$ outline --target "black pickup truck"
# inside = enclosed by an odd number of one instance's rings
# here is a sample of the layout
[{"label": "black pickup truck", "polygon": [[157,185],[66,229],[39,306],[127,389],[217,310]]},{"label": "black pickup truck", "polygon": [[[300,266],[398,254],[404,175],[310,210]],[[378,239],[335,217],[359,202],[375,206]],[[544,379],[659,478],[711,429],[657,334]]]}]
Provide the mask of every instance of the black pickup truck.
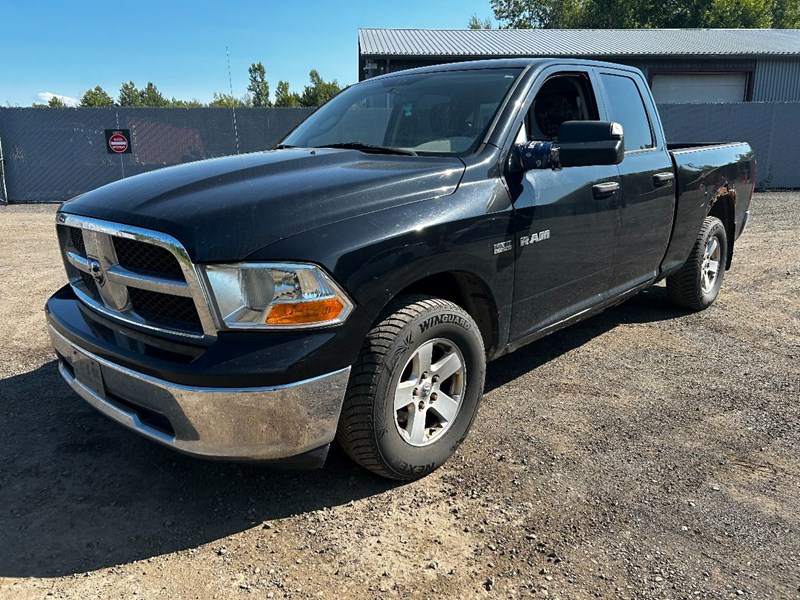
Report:
[{"label": "black pickup truck", "polygon": [[702,310],[714,302],[748,217],[755,176],[754,154],[746,143],[667,145],[651,94],[640,71],[626,66],[589,61],[516,59],[462,63],[398,72],[353,85],[315,112],[272,151],[190,163],[118,181],[64,203],[57,215],[57,230],[70,283],[48,299],[46,312],[61,374],[74,390],[101,412],[150,439],[195,456],[320,466],[335,439],[357,463],[388,478],[414,479],[434,470],[451,456],[470,429],[482,395],[487,361],[618,303],[665,278],[668,297],[687,310]]}]

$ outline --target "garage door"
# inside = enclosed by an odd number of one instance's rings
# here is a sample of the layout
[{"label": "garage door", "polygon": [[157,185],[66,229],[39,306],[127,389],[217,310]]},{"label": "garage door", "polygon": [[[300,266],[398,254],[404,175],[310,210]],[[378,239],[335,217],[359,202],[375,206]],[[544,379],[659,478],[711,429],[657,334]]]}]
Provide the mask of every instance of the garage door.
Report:
[{"label": "garage door", "polygon": [[652,91],[657,103],[719,102],[742,102],[745,98],[748,73],[683,73],[681,74],[655,74],[652,83]]}]

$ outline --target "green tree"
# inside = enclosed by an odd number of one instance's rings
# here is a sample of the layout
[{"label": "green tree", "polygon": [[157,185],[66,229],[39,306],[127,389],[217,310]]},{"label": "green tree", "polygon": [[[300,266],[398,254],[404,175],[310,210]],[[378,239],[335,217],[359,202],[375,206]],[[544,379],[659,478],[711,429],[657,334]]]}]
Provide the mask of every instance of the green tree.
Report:
[{"label": "green tree", "polygon": [[142,98],[140,92],[132,80],[121,85],[118,96],[118,102],[119,106],[133,107],[142,106]]},{"label": "green tree", "polygon": [[141,103],[142,106],[151,107],[165,107],[169,105],[169,102],[152,82],[148,81],[147,85],[140,91]]},{"label": "green tree", "polygon": [[80,105],[82,107],[109,107],[114,106],[113,98],[99,85],[92,89],[86,90],[81,98]]},{"label": "green tree", "polygon": [[274,106],[279,107],[298,107],[302,106],[302,101],[301,97],[298,93],[290,91],[288,81],[279,81],[276,89]]},{"label": "green tree", "polygon": [[173,97],[168,102],[168,107],[179,108],[201,108],[206,105],[200,101],[196,99],[189,100],[185,100],[177,99]]},{"label": "green tree", "polygon": [[252,63],[248,70],[249,76],[249,81],[248,90],[252,96],[252,105],[255,107],[267,107],[272,106],[269,97],[269,84],[266,78],[265,68],[262,62]]},{"label": "green tree", "polygon": [[[580,0],[517,0],[491,0],[492,9],[496,18],[504,28],[560,28],[575,27],[576,14],[580,11]],[[594,0],[587,0],[591,4]]]},{"label": "green tree", "polygon": [[136,107],[165,107],[170,106],[171,102],[164,96],[152,82],[148,82],[144,88],[138,89],[133,81],[122,84],[119,91],[118,100],[119,106]]},{"label": "green tree", "polygon": [[67,104],[60,98],[56,96],[52,96],[48,101],[48,107],[53,108],[67,108]]},{"label": "green tree", "polygon": [[773,18],[772,26],[776,28],[800,28],[800,3],[795,0],[776,0],[772,10]]},{"label": "green tree", "polygon": [[665,0],[658,2],[649,0],[491,0],[492,9],[502,28],[696,28],[702,27],[755,28],[773,27],[784,28],[800,27],[800,4],[795,0]]},{"label": "green tree", "polygon": [[775,0],[713,0],[704,15],[704,26],[711,27],[729,27],[731,23],[735,23],[736,27],[757,28],[769,28],[772,23],[772,7]]},{"label": "green tree", "polygon": [[301,96],[301,105],[309,107],[313,107],[322,105],[342,90],[337,80],[329,82],[324,81],[317,71],[313,69],[309,72],[310,85],[306,86]]},{"label": "green tree", "polygon": [[490,18],[483,19],[479,19],[474,13],[470,18],[468,24],[468,28],[473,30],[486,29],[492,29],[492,24]]},{"label": "green tree", "polygon": [[215,92],[213,95],[213,100],[209,104],[210,107],[239,108],[248,107],[250,103],[248,98],[243,98],[241,99],[229,94]]}]

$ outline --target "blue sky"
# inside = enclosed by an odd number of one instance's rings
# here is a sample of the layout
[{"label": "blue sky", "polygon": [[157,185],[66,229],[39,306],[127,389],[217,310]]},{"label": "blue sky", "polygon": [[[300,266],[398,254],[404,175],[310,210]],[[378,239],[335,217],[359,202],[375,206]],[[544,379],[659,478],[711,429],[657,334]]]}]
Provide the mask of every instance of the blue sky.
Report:
[{"label": "blue sky", "polygon": [[152,80],[167,97],[210,101],[213,92],[229,92],[225,47],[229,46],[234,92],[239,97],[247,91],[247,68],[251,62],[263,61],[273,93],[278,80],[289,80],[292,89],[300,91],[307,82],[309,69],[316,68],[325,79],[338,79],[343,85],[357,81],[357,27],[464,28],[473,13],[484,19],[492,14],[488,0],[375,0],[364,2],[322,0],[288,1],[170,1],[100,2],[94,1],[56,2],[0,0],[0,54],[4,60],[0,73],[0,105],[25,106],[45,100],[47,93],[79,98],[83,91],[99,84],[115,97],[122,82],[132,80],[140,86]]}]

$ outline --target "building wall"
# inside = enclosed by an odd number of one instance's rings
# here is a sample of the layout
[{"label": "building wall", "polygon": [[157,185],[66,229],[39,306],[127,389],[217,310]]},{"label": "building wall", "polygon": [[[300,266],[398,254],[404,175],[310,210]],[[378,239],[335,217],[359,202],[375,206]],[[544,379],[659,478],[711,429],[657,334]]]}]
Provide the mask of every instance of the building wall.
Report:
[{"label": "building wall", "polygon": [[777,101],[794,102],[800,102],[800,59],[763,59],[756,62],[754,100],[773,102]]},{"label": "building wall", "polygon": [[686,59],[682,60],[670,59],[635,59],[631,60],[625,59],[607,59],[612,61],[639,67],[647,76],[653,71],[715,71],[719,72],[724,71],[735,71],[747,69],[755,71],[756,61],[752,60],[696,60]]},{"label": "building wall", "polygon": [[[750,73],[750,86],[751,100],[757,102],[800,102],[800,57],[777,59],[772,58],[756,59],[671,59],[632,59],[609,57],[591,57],[600,60],[606,60],[641,68],[649,82],[653,74],[659,71],[674,72],[695,71],[714,72],[737,71],[746,71]],[[365,72],[367,61],[362,56],[361,61],[360,80],[389,72],[394,72],[411,68],[470,59],[468,58],[417,57],[387,58],[370,59],[378,68],[373,71]]]},{"label": "building wall", "polygon": [[660,71],[673,71],[680,72],[689,71],[718,72],[747,70],[756,71],[756,60],[713,60],[699,59],[695,60],[687,59],[649,59],[645,60],[637,59],[632,60],[622,59],[607,59],[612,61],[635,66],[643,71],[648,78],[652,73]]},{"label": "building wall", "polygon": [[737,101],[744,101],[756,100],[753,94],[756,65],[756,60],[697,60],[685,59],[681,60],[667,59],[627,60],[623,59],[616,61],[639,68],[644,74],[649,84],[652,85],[654,76],[661,74],[683,74],[690,75],[694,73],[743,73],[747,75],[747,82],[743,97],[738,97]]},{"label": "building wall", "polygon": [[689,71],[693,70],[712,71],[728,71],[749,70],[752,74],[752,102],[800,102],[800,58],[783,59],[767,58],[760,58],[755,60],[650,60],[618,61],[640,68],[650,80],[653,73],[659,71]]}]

